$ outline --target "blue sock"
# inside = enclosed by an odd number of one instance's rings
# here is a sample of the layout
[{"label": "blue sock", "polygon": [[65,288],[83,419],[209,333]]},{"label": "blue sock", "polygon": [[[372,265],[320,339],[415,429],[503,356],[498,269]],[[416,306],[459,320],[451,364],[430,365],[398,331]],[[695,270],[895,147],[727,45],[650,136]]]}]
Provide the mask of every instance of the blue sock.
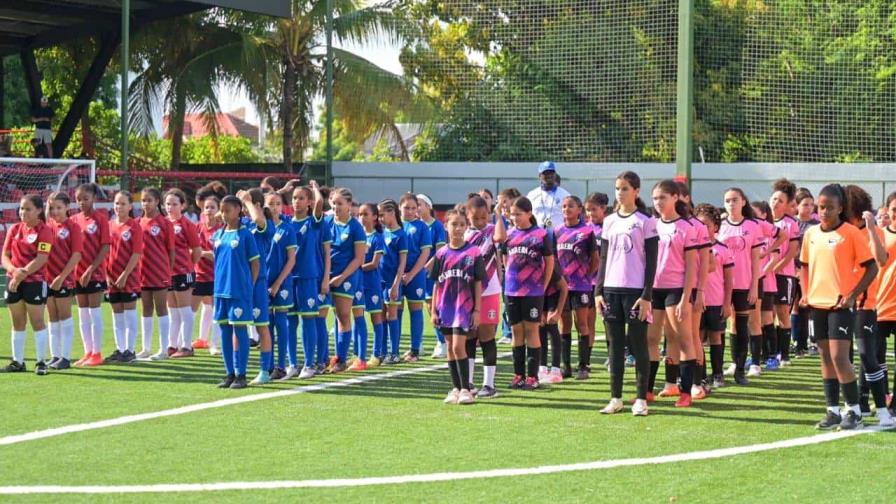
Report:
[{"label": "blue sock", "polygon": [[316,334],[317,338],[316,341],[317,363],[327,365],[329,360],[329,336],[327,328],[326,319],[322,317],[316,317]]},{"label": "blue sock", "polygon": [[443,345],[445,344],[445,339],[439,327],[434,327],[435,334],[439,343]]},{"label": "blue sock", "polygon": [[235,374],[234,367],[233,326],[228,324],[221,324],[221,350],[225,368],[227,374],[231,375]]},{"label": "blue sock", "polygon": [[791,330],[791,340],[799,346],[800,342],[801,332],[801,327],[799,316],[798,314],[790,314]]},{"label": "blue sock", "polygon": [[236,352],[238,359],[236,369],[237,375],[244,376],[247,374],[248,363],[250,354],[250,349],[248,327],[244,325],[238,325],[234,329],[240,349]]},{"label": "blue sock", "polygon": [[351,346],[353,355],[358,356],[360,355],[360,328],[357,322],[357,318],[355,318],[355,322],[353,323],[352,336],[352,342]]},{"label": "blue sock", "polygon": [[422,346],[423,338],[423,330],[424,322],[422,309],[418,310],[411,310],[410,314],[411,334],[411,349],[418,354]]},{"label": "blue sock", "polygon": [[400,346],[401,328],[401,323],[400,319],[388,322],[389,329],[390,353],[398,356]]},{"label": "blue sock", "polygon": [[290,366],[297,367],[297,355],[298,323],[298,315],[288,315],[287,318],[288,325],[287,342],[287,353],[289,364]]},{"label": "blue sock", "polygon": [[364,314],[354,319],[354,331],[358,345],[356,348],[355,354],[363,361],[367,361],[368,354],[367,350],[368,336],[368,330],[366,320]]},{"label": "blue sock", "polygon": [[374,323],[373,326],[374,337],[373,350],[374,357],[378,357],[379,358],[385,355],[384,323]]},{"label": "blue sock", "polygon": [[512,338],[512,333],[510,324],[508,322],[507,315],[506,311],[502,311],[502,333],[503,337],[508,338]]},{"label": "blue sock", "polygon": [[262,351],[260,357],[260,370],[265,371],[269,371],[273,366],[273,351],[266,352]]},{"label": "blue sock", "polygon": [[313,366],[315,363],[315,351],[317,344],[317,318],[306,318],[302,317],[302,337],[304,360],[304,366],[309,367]]},{"label": "blue sock", "polygon": [[347,362],[348,353],[352,335],[352,330],[341,332],[337,332],[336,345],[336,354],[339,361],[343,363]]},{"label": "blue sock", "polygon": [[277,364],[279,368],[285,368],[286,364],[289,328],[288,318],[286,312],[281,310],[272,311],[272,337],[275,339],[277,347]]}]

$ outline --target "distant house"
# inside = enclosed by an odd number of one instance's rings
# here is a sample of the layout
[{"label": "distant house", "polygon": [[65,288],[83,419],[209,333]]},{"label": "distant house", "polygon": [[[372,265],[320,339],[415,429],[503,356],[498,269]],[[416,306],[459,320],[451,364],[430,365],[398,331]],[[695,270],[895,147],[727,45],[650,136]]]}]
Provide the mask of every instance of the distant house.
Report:
[{"label": "distant house", "polygon": [[[259,137],[259,126],[246,122],[245,118],[246,112],[244,107],[233,111],[216,115],[217,130],[219,135],[249,138],[253,145],[257,145]],[[205,117],[201,114],[185,114],[183,138],[187,139],[203,137],[209,135]],[[163,115],[162,130],[167,139],[168,131],[169,115]]]},{"label": "distant house", "polygon": [[362,149],[365,155],[370,155],[376,147],[381,141],[385,141],[389,147],[390,154],[394,157],[401,159],[409,159],[414,150],[417,139],[427,126],[423,124],[407,123],[397,123],[394,128],[384,127],[379,130],[368,138],[363,144]]}]

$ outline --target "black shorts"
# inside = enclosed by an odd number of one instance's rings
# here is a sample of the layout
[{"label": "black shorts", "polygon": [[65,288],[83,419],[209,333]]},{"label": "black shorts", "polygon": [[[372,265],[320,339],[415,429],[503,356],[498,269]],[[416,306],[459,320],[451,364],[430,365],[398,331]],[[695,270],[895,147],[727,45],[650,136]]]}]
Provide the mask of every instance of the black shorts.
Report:
[{"label": "black shorts", "polygon": [[683,295],[683,288],[673,289],[658,289],[654,288],[652,298],[653,309],[657,310],[660,309],[664,309],[668,307],[673,307],[681,302]]},{"label": "black shorts", "polygon": [[809,316],[809,336],[821,340],[826,339],[851,341],[853,336],[854,315],[852,311],[847,309],[834,310],[815,308],[811,308]]},{"label": "black shorts", "polygon": [[465,329],[454,327],[441,327],[440,329],[441,333],[445,336],[458,336],[462,337],[467,338],[475,337],[477,335],[471,331]]},{"label": "black shorts", "polygon": [[181,292],[189,290],[192,288],[194,280],[194,276],[191,272],[186,274],[172,276],[172,286],[167,290],[172,291]]},{"label": "black shorts", "polygon": [[196,282],[193,284],[193,288],[192,295],[199,297],[212,296],[214,288],[214,281],[208,282]]},{"label": "black shorts", "polygon": [[76,294],[85,294],[85,295],[98,293],[106,291],[108,287],[107,282],[103,281],[95,281],[91,280],[86,287],[81,287],[80,284],[76,284],[75,291]]},{"label": "black shorts", "polygon": [[761,296],[761,302],[760,311],[773,311],[776,299],[776,293],[763,293]]},{"label": "black shorts", "polygon": [[558,308],[559,300],[559,293],[544,296],[543,309],[545,313],[553,311]]},{"label": "black shorts", "polygon": [[859,339],[876,336],[878,331],[877,326],[877,318],[876,311],[872,310],[854,310],[854,326],[853,331],[856,338]]},{"label": "black shorts", "polygon": [[726,321],[723,317],[722,312],[722,306],[707,306],[702,314],[700,328],[702,330],[714,332],[724,331],[726,328]]},{"label": "black shorts", "polygon": [[540,323],[544,302],[544,296],[506,296],[506,304],[505,308],[507,315],[509,325],[515,325],[522,322],[527,322]]},{"label": "black shorts", "polygon": [[23,301],[27,304],[32,305],[42,305],[46,304],[48,295],[48,287],[46,282],[22,282],[19,286],[16,292],[10,292],[8,285],[4,298],[7,305],[14,304]]},{"label": "black shorts", "polygon": [[792,306],[795,298],[798,283],[796,279],[793,277],[782,275],[776,275],[777,291],[774,302],[775,305],[781,305]]},{"label": "black shorts", "polygon": [[58,290],[48,289],[48,297],[59,298],[65,298],[73,296],[75,292],[75,288],[68,288],[63,286]]},{"label": "black shorts", "polygon": [[568,310],[575,310],[581,308],[590,308],[594,307],[594,296],[592,291],[571,291],[568,293],[567,306]]},{"label": "black shorts", "polygon": [[640,320],[637,308],[637,303],[641,296],[641,291],[636,289],[624,291],[604,291],[604,302],[606,306],[602,314],[605,322],[642,323],[647,323]]},{"label": "black shorts", "polygon": [[735,312],[744,312],[752,310],[756,304],[748,302],[749,292],[748,290],[732,290],[732,304]]},{"label": "black shorts", "polygon": [[123,304],[135,301],[140,298],[140,293],[136,292],[109,292],[106,297],[109,303],[116,304]]}]

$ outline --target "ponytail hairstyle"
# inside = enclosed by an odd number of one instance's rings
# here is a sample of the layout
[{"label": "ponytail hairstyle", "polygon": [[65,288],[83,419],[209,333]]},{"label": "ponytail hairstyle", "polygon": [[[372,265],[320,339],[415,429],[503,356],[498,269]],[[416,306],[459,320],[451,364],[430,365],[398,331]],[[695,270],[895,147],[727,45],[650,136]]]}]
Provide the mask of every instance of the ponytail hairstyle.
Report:
[{"label": "ponytail hairstyle", "polygon": [[829,184],[823,187],[819,193],[819,197],[824,196],[838,199],[841,205],[841,211],[838,217],[842,222],[848,222],[849,211],[848,206],[848,201],[846,192],[841,184],[833,183],[834,184]]},{"label": "ponytail hairstyle", "polygon": [[675,180],[676,184],[678,185],[679,193],[682,198],[687,198],[687,201],[684,201],[687,212],[688,213],[682,216],[687,219],[693,216],[695,206],[693,202],[692,195],[689,185],[685,182],[680,180]]},{"label": "ponytail hairstyle", "polygon": [[94,183],[85,183],[80,185],[76,188],[76,192],[85,192],[89,193],[93,195],[97,200],[102,192],[98,185]]},{"label": "ponytail hairstyle", "polygon": [[[158,188],[152,187],[146,187],[142,189],[141,193],[145,193],[148,194],[157,201],[157,210],[160,215],[166,216],[162,200],[162,196],[161,192]],[[145,216],[145,209],[144,214]]]},{"label": "ponytail hairstyle", "polygon": [[243,204],[240,199],[233,195],[227,195],[222,199],[221,203],[221,207],[226,205],[231,206],[239,210],[239,220],[244,216],[243,209]]},{"label": "ponytail hairstyle", "polygon": [[679,183],[671,179],[666,179],[655,184],[653,191],[658,189],[662,192],[671,196],[676,196],[679,198],[675,203],[675,211],[681,218],[686,219],[690,217],[690,210],[681,193]]},{"label": "ponytail hairstyle", "polygon": [[267,176],[260,182],[260,187],[263,193],[276,192],[281,188],[282,184],[278,178],[274,176]]},{"label": "ponytail hairstyle", "polygon": [[32,194],[27,194],[22,197],[22,201],[26,200],[32,203],[39,211],[38,217],[41,222],[46,223],[47,221],[45,208],[43,199],[41,198],[39,194],[31,193]]},{"label": "ponytail hairstyle", "polygon": [[713,205],[706,203],[702,203],[695,208],[695,216],[698,217],[704,216],[714,223],[717,229],[719,229],[721,225],[721,211]]},{"label": "ponytail hairstyle", "polygon": [[266,220],[272,220],[272,215],[269,208],[264,205],[266,193],[259,188],[251,188],[247,192],[251,199],[251,203],[254,205],[258,205],[262,208],[263,214]]},{"label": "ponytail hairstyle", "polygon": [[444,217],[444,221],[447,223],[450,218],[456,216],[461,218],[466,224],[469,228],[470,223],[465,212],[461,209],[456,207],[450,209],[445,212]]},{"label": "ponytail hairstyle", "polygon": [[329,196],[337,196],[341,197],[346,200],[346,202],[350,204],[350,207],[353,202],[353,194],[351,190],[345,187],[337,187],[330,190]]},{"label": "ponytail hairstyle", "polygon": [[473,211],[482,208],[488,209],[488,205],[485,199],[477,194],[474,194],[467,200],[466,207],[469,211]]},{"label": "ponytail hairstyle", "polygon": [[[766,201],[760,200],[749,203],[754,211],[754,219],[759,220],[764,220],[768,222],[773,224],[774,221],[770,206]],[[758,216],[758,212],[761,212],[765,214],[765,218],[761,218]]]},{"label": "ponytail hairstyle", "polygon": [[530,224],[533,226],[537,226],[537,221],[535,217],[532,213],[533,209],[531,201],[527,197],[521,196],[512,201],[512,206],[523,212],[530,213]]},{"label": "ponytail hairstyle", "polygon": [[361,205],[361,209],[367,208],[368,211],[372,214],[375,219],[374,228],[377,233],[383,233],[383,227],[379,220],[379,210],[376,204],[368,202]]},{"label": "ponytail hairstyle", "polygon": [[592,192],[586,197],[586,202],[593,204],[597,206],[607,207],[609,204],[609,199],[607,194],[600,192]]},{"label": "ponytail hairstyle", "polygon": [[399,228],[403,227],[403,223],[401,217],[399,205],[394,199],[384,199],[379,203],[378,207],[379,213],[386,212],[390,212],[394,215],[397,225]]},{"label": "ponytail hairstyle", "polygon": [[755,214],[749,200],[744,192],[741,188],[737,187],[731,187],[726,189],[723,194],[729,192],[737,192],[740,196],[744,203],[742,210],[742,215],[744,219],[756,220]]},{"label": "ponytail hairstyle", "polygon": [[[130,218],[134,218],[133,201],[133,195],[129,191],[125,190],[119,190],[116,194],[116,196],[121,195],[127,198],[128,201],[133,207],[129,210],[128,215]],[[53,197],[51,194],[51,200]],[[113,211],[114,214],[114,208]],[[55,198],[58,199],[60,198]]]},{"label": "ponytail hairstyle", "polygon": [[873,212],[874,210],[871,196],[861,187],[853,184],[844,186],[846,214],[848,218],[848,222],[855,223],[855,222],[862,223],[862,216],[865,211]]},{"label": "ponytail hairstyle", "polygon": [[772,187],[774,192],[781,192],[787,196],[789,202],[794,201],[797,196],[797,189],[794,183],[790,181],[786,178],[779,178],[774,182]]},{"label": "ponytail hairstyle", "polygon": [[[633,171],[624,171],[617,175],[616,180],[625,180],[633,189],[640,190],[641,186],[641,180],[638,174]],[[636,198],[635,203],[637,210],[643,213],[648,213],[647,208],[640,196]],[[614,210],[618,210],[620,204],[617,200],[614,206]]]},{"label": "ponytail hairstyle", "polygon": [[[71,199],[67,192],[63,191],[56,191],[51,193],[48,199],[48,203],[51,201],[60,201],[68,207],[71,205]],[[118,191],[121,192],[127,192],[125,191]]]}]

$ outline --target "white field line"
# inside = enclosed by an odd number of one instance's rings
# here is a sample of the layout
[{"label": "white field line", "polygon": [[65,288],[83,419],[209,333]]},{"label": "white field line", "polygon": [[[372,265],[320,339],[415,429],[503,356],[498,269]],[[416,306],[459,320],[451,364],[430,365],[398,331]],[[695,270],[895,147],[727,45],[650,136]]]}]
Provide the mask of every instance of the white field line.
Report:
[{"label": "white field line", "polygon": [[877,427],[870,427],[862,430],[835,432],[760,444],[643,458],[598,461],[527,468],[512,468],[462,472],[450,472],[395,476],[314,480],[222,482],[212,483],[103,486],[10,486],[0,487],[0,495],[27,494],[118,494],[194,492],[242,490],[262,490],[308,488],[360,487],[367,486],[451,481],[549,474],[567,472],[610,469],[624,467],[665,464],[727,457],[787,448],[802,447],[838,440],[883,430]]},{"label": "white field line", "polygon": [[[265,400],[285,397],[334,388],[350,386],[392,378],[417,374],[447,368],[447,362],[435,365],[407,369],[384,373],[370,374],[339,381],[325,382],[317,384],[297,387],[290,389],[256,394],[190,405],[152,412],[124,416],[110,419],[64,426],[15,435],[11,435],[0,438],[0,446],[10,445],[68,434],[100,429],[166,417],[181,415],[206,410]],[[502,358],[512,354],[502,353],[497,356]]]}]

